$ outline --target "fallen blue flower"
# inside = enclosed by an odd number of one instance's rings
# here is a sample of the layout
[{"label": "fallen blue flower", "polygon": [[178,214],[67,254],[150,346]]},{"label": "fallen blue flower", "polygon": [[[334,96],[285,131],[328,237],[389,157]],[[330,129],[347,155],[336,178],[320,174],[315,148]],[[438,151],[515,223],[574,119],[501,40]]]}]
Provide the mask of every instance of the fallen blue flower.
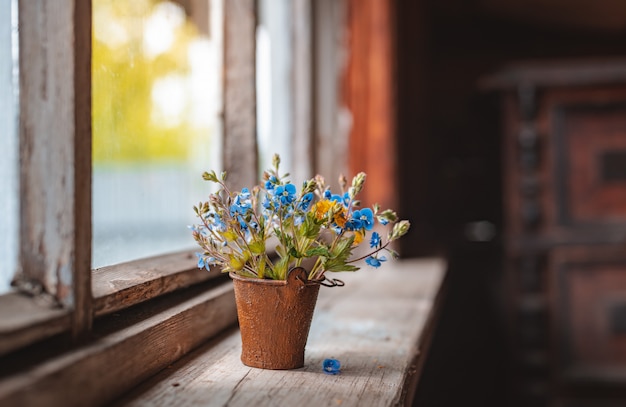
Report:
[{"label": "fallen blue flower", "polygon": [[335,359],[329,358],[330,359],[325,359],[323,362],[323,369],[324,373],[332,375],[335,375],[340,373],[340,363],[339,361]]}]

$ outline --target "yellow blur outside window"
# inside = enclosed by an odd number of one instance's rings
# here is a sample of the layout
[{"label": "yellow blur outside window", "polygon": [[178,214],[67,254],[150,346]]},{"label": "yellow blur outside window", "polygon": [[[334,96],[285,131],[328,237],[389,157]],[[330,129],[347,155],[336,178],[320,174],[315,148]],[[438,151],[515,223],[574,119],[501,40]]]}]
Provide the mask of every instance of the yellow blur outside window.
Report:
[{"label": "yellow blur outside window", "polygon": [[200,0],[180,2],[149,0],[93,0],[92,105],[93,121],[93,268],[194,247],[195,243],[186,226],[194,222],[192,207],[209,192],[209,185],[200,178],[201,171],[221,167],[220,157],[221,133],[219,114],[221,107],[221,75],[222,35],[221,0]]}]

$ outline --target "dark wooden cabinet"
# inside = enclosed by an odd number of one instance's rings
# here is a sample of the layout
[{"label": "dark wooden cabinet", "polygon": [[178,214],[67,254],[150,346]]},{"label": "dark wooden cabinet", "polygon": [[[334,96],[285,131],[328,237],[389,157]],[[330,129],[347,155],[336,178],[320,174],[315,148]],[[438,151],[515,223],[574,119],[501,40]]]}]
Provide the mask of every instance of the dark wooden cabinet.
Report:
[{"label": "dark wooden cabinet", "polygon": [[485,80],[482,84],[501,93],[503,110],[503,182],[505,225],[506,288],[513,352],[518,366],[515,384],[526,402],[522,405],[610,405],[626,399],[626,60],[585,62],[579,61],[517,65]]}]

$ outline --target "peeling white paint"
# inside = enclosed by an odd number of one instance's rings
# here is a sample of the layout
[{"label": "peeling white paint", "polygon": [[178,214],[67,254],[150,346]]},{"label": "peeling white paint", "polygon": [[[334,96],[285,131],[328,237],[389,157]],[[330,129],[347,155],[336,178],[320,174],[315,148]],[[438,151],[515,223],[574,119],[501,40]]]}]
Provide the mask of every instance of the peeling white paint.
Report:
[{"label": "peeling white paint", "polygon": [[17,269],[18,249],[19,190],[18,183],[18,162],[19,150],[17,128],[18,119],[17,96],[17,60],[16,51],[17,44],[16,35],[17,27],[16,0],[0,0],[0,237],[0,294],[9,291],[10,283]]}]

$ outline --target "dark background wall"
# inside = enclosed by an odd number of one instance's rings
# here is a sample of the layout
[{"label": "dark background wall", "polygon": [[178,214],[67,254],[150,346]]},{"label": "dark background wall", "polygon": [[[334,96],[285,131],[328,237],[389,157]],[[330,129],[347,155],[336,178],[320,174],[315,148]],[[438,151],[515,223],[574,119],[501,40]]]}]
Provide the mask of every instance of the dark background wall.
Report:
[{"label": "dark background wall", "polygon": [[498,96],[479,89],[479,80],[514,61],[568,59],[626,56],[626,31],[622,20],[610,17],[616,14],[626,15],[617,2],[571,2],[567,4],[559,0],[518,2],[439,0],[396,0],[397,121],[400,198],[400,212],[410,214],[414,230],[402,242],[403,255],[445,254],[450,260],[449,291],[417,395],[416,406],[502,406],[511,404],[516,396],[509,391],[509,383],[514,377],[514,366],[508,352],[503,301],[501,258],[501,235],[502,229],[501,128]]}]

